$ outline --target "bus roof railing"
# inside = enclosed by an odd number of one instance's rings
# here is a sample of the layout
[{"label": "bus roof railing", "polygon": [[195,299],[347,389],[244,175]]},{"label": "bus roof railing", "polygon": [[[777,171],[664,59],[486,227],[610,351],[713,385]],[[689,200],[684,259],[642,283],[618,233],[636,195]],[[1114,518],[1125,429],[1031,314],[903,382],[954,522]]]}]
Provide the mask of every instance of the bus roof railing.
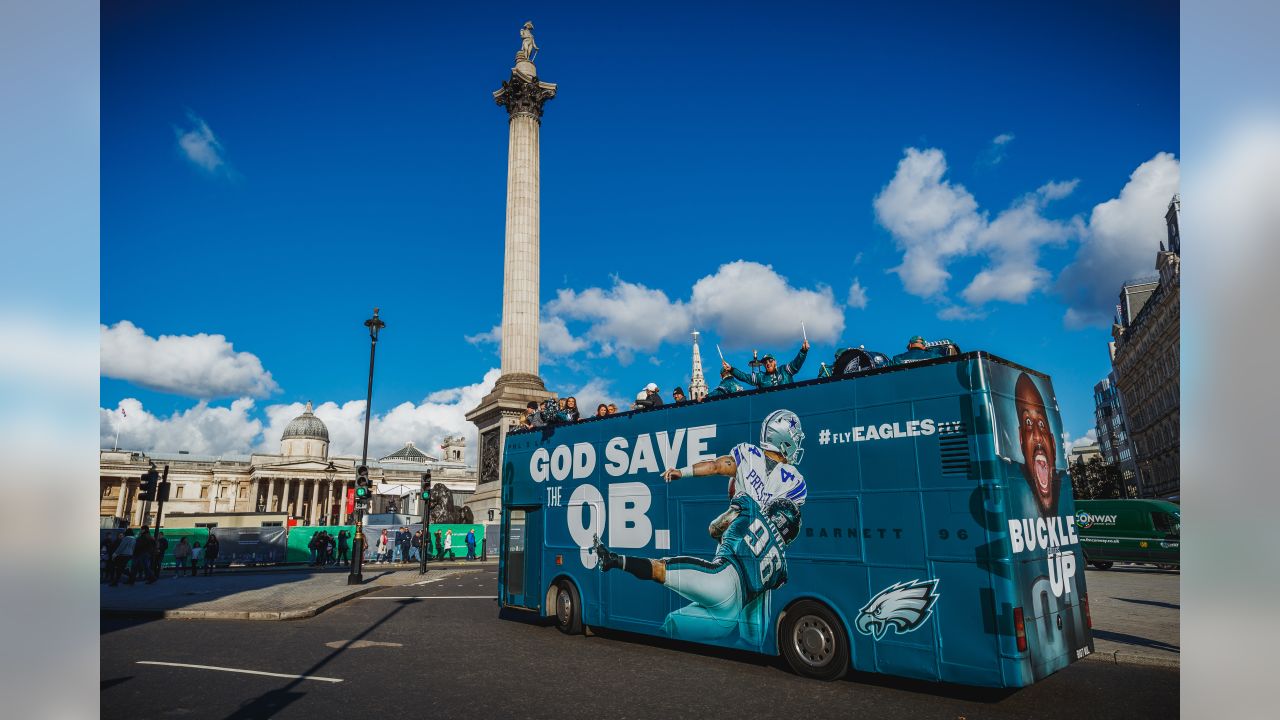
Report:
[{"label": "bus roof railing", "polygon": [[623,411],[605,417],[591,416],[569,423],[561,423],[533,428],[518,427],[506,434],[511,435],[543,431],[547,428],[568,425],[576,426],[590,422],[605,421],[615,417],[628,416],[674,407],[683,407],[721,401],[726,399],[782,391],[799,387],[841,382],[914,369],[963,361],[984,359],[1011,367],[1048,381],[1048,375],[990,353],[986,351],[976,350],[954,356],[944,357],[873,369],[853,375],[835,375],[810,379],[766,388],[759,388],[713,397],[709,395],[702,401],[687,400],[680,403],[665,403],[661,406]]}]

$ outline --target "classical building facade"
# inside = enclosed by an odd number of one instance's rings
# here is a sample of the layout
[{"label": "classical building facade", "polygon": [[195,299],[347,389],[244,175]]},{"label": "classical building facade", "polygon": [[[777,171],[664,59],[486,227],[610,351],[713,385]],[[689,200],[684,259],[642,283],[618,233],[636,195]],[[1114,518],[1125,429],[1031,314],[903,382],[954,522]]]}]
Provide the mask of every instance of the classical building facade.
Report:
[{"label": "classical building facade", "polygon": [[1115,349],[1113,360],[1117,388],[1129,427],[1140,490],[1145,497],[1177,498],[1180,494],[1180,235],[1179,230],[1180,198],[1175,195],[1166,212],[1167,244],[1162,242],[1156,261],[1159,278],[1156,286],[1132,317],[1125,312],[1112,329]]},{"label": "classical building facade", "polygon": [[[278,523],[282,514],[288,524],[313,525],[347,524],[346,489],[353,488],[359,457],[329,456],[329,431],[308,405],[304,413],[289,423],[282,435],[280,454],[205,456],[183,453],[150,453],[122,450],[100,450],[100,516],[103,526],[135,526],[154,522],[157,505],[152,503],[144,519],[144,504],[138,500],[138,480],[153,464],[159,471],[167,468],[171,492],[165,504],[165,525],[180,526],[183,517],[207,519],[211,515],[250,513],[262,514],[264,522]],[[430,468],[433,483],[443,483],[460,499],[475,491],[476,470],[464,462],[465,441],[461,436],[447,438],[441,449],[444,459],[420,451],[411,443],[385,458],[369,461],[370,477],[383,496],[375,496],[375,506],[389,497],[405,498],[410,501],[403,511],[418,513],[416,492],[423,473]]]}]

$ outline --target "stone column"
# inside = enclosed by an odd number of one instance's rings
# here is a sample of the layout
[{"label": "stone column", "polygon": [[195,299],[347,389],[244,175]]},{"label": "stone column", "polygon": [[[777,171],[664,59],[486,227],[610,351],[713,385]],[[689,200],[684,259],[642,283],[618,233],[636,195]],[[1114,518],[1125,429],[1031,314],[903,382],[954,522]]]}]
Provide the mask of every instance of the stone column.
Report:
[{"label": "stone column", "polygon": [[320,482],[317,480],[312,480],[312,489],[311,504],[309,524],[314,525],[318,524],[320,495]]},{"label": "stone column", "polygon": [[128,482],[126,478],[121,478],[119,487],[117,503],[114,515],[117,518],[122,517],[124,510],[124,502],[128,489]]},{"label": "stone column", "polygon": [[258,512],[259,486],[259,479],[255,477],[251,480],[250,487],[250,505],[249,512]]},{"label": "stone column", "polygon": [[339,525],[345,525],[348,521],[348,517],[346,507],[347,481],[343,480],[340,484],[338,499],[339,509]]},{"label": "stone column", "polygon": [[519,59],[509,78],[494,95],[496,103],[506,108],[509,115],[509,142],[505,238],[501,360],[502,377],[506,382],[541,390],[545,388],[539,376],[540,256],[540,126],[544,103],[556,95],[556,85],[538,80],[533,62]]},{"label": "stone column", "polygon": [[287,517],[291,517],[291,513],[289,511],[289,506],[291,498],[291,479],[283,479],[281,511],[285,513]]}]

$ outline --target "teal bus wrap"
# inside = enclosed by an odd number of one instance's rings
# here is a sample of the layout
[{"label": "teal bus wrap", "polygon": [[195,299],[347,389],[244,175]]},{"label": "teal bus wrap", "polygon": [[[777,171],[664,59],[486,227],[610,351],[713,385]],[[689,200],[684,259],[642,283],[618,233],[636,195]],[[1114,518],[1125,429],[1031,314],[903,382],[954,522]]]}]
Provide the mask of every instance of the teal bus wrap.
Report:
[{"label": "teal bus wrap", "polygon": [[784,656],[796,671],[816,677],[839,677],[847,668],[938,681],[1001,687],[1024,687],[1093,652],[1083,562],[1056,400],[1049,377],[982,352],[972,353],[805,382],[507,435],[502,470],[504,515],[500,550],[499,598],[502,605],[551,615],[566,632],[586,624]]}]

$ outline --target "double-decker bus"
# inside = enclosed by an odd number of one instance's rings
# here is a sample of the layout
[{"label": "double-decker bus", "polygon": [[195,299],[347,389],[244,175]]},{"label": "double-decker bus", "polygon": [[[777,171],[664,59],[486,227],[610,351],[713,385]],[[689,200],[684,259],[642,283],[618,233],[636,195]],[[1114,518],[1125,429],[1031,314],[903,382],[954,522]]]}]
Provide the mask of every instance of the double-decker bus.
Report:
[{"label": "double-decker bus", "polygon": [[508,434],[504,451],[499,601],[548,616],[565,632],[609,628],[782,656],[798,674],[825,679],[840,678],[849,669],[998,688],[1027,686],[1093,651],[1084,567],[1056,398],[1049,377],[983,352],[971,353],[774,388]]}]

